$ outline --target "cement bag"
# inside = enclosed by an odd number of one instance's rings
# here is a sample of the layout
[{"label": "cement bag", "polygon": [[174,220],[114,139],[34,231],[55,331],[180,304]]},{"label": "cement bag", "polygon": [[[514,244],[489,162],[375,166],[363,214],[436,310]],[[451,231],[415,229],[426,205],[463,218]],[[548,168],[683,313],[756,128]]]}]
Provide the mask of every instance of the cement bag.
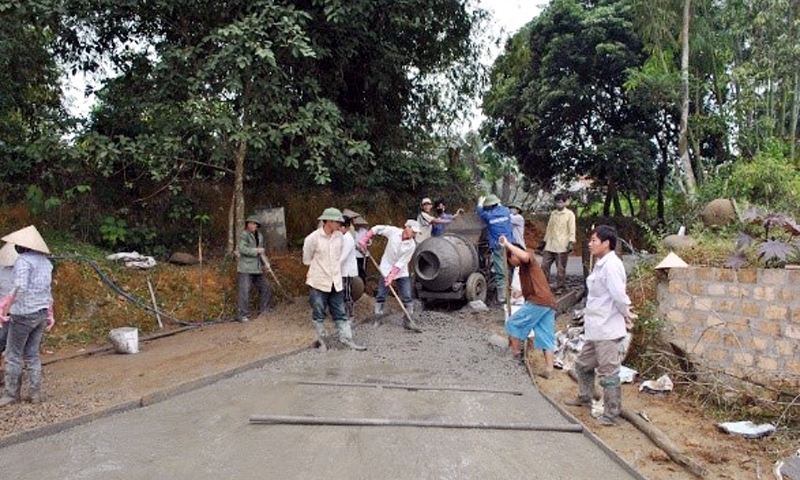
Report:
[{"label": "cement bag", "polygon": [[110,336],[115,352],[125,354],[134,354],[139,352],[138,345],[138,329],[131,327],[121,327],[110,331]]}]

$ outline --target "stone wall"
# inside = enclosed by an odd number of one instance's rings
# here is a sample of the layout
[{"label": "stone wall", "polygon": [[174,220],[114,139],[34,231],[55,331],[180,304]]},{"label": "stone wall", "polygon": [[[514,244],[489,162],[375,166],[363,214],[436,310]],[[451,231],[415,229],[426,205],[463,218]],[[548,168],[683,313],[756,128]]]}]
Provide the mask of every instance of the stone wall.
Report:
[{"label": "stone wall", "polygon": [[685,350],[692,360],[713,368],[738,375],[755,375],[763,381],[781,381],[800,387],[800,270],[782,269],[750,269],[738,270],[704,267],[691,267],[683,269],[671,269],[658,285],[659,316],[667,321],[666,339]]}]

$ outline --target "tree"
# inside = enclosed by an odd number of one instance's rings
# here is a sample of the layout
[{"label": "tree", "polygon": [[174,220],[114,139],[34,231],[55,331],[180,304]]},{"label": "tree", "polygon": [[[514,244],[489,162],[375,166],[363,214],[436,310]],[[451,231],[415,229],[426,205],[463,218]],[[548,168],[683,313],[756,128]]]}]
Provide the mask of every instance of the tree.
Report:
[{"label": "tree", "polygon": [[[653,178],[653,145],[650,140],[658,128],[652,117],[657,109],[652,102],[634,102],[623,86],[629,70],[642,65],[645,58],[640,40],[632,33],[630,11],[625,1],[580,2],[572,0],[556,0],[525,30],[510,40],[504,56],[495,63],[492,73],[492,86],[484,104],[488,119],[482,129],[502,153],[519,158],[523,172],[548,186],[559,179],[568,181],[577,176],[592,176],[597,186],[606,190],[606,212],[612,204],[620,214],[619,193],[630,192],[638,198],[646,198]],[[520,68],[510,58],[530,60]]]},{"label": "tree", "polygon": [[[101,60],[91,54],[100,51],[121,73],[117,95],[104,95],[107,102],[96,117],[128,121],[127,131],[141,132],[135,137],[102,134],[98,121],[84,138],[84,152],[88,158],[104,157],[112,164],[135,164],[162,179],[177,176],[187,163],[204,164],[224,174],[233,171],[235,192],[231,207],[228,250],[233,250],[244,214],[243,191],[245,176],[267,180],[272,172],[288,169],[303,170],[314,183],[351,182],[372,172],[395,185],[414,157],[406,155],[409,145],[453,108],[437,108],[437,96],[442,90],[429,81],[432,76],[457,71],[478,74],[473,31],[483,12],[470,12],[464,2],[452,0],[438,2],[371,0],[344,2],[338,0],[199,2],[160,0],[144,3],[102,0],[91,3],[67,1],[73,34],[63,36],[84,69],[93,69]],[[455,95],[467,95],[470,75],[461,75]],[[136,114],[122,120],[119,105],[130,105]],[[410,169],[422,169],[422,162]]]}]

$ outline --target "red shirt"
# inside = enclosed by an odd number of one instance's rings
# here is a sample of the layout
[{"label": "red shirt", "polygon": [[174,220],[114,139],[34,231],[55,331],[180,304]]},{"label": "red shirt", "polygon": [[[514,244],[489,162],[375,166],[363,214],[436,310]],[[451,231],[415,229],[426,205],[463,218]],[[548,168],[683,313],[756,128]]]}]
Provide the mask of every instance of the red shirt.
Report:
[{"label": "red shirt", "polygon": [[530,262],[521,264],[518,268],[520,268],[520,281],[523,294],[526,301],[542,306],[553,308],[556,306],[556,300],[550,288],[549,283],[541,267],[538,263],[533,255],[530,255]]}]

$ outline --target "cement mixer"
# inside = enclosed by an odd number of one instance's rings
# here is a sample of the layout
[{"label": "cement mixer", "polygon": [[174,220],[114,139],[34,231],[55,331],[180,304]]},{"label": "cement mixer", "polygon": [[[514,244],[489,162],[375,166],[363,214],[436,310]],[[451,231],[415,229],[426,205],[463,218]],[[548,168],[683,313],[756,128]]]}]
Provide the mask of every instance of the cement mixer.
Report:
[{"label": "cement mixer", "polygon": [[488,290],[495,288],[491,283],[491,262],[484,224],[475,213],[461,214],[446,227],[442,236],[428,238],[417,246],[413,262],[415,278],[414,283],[417,297],[423,301],[444,300],[486,301]]}]

